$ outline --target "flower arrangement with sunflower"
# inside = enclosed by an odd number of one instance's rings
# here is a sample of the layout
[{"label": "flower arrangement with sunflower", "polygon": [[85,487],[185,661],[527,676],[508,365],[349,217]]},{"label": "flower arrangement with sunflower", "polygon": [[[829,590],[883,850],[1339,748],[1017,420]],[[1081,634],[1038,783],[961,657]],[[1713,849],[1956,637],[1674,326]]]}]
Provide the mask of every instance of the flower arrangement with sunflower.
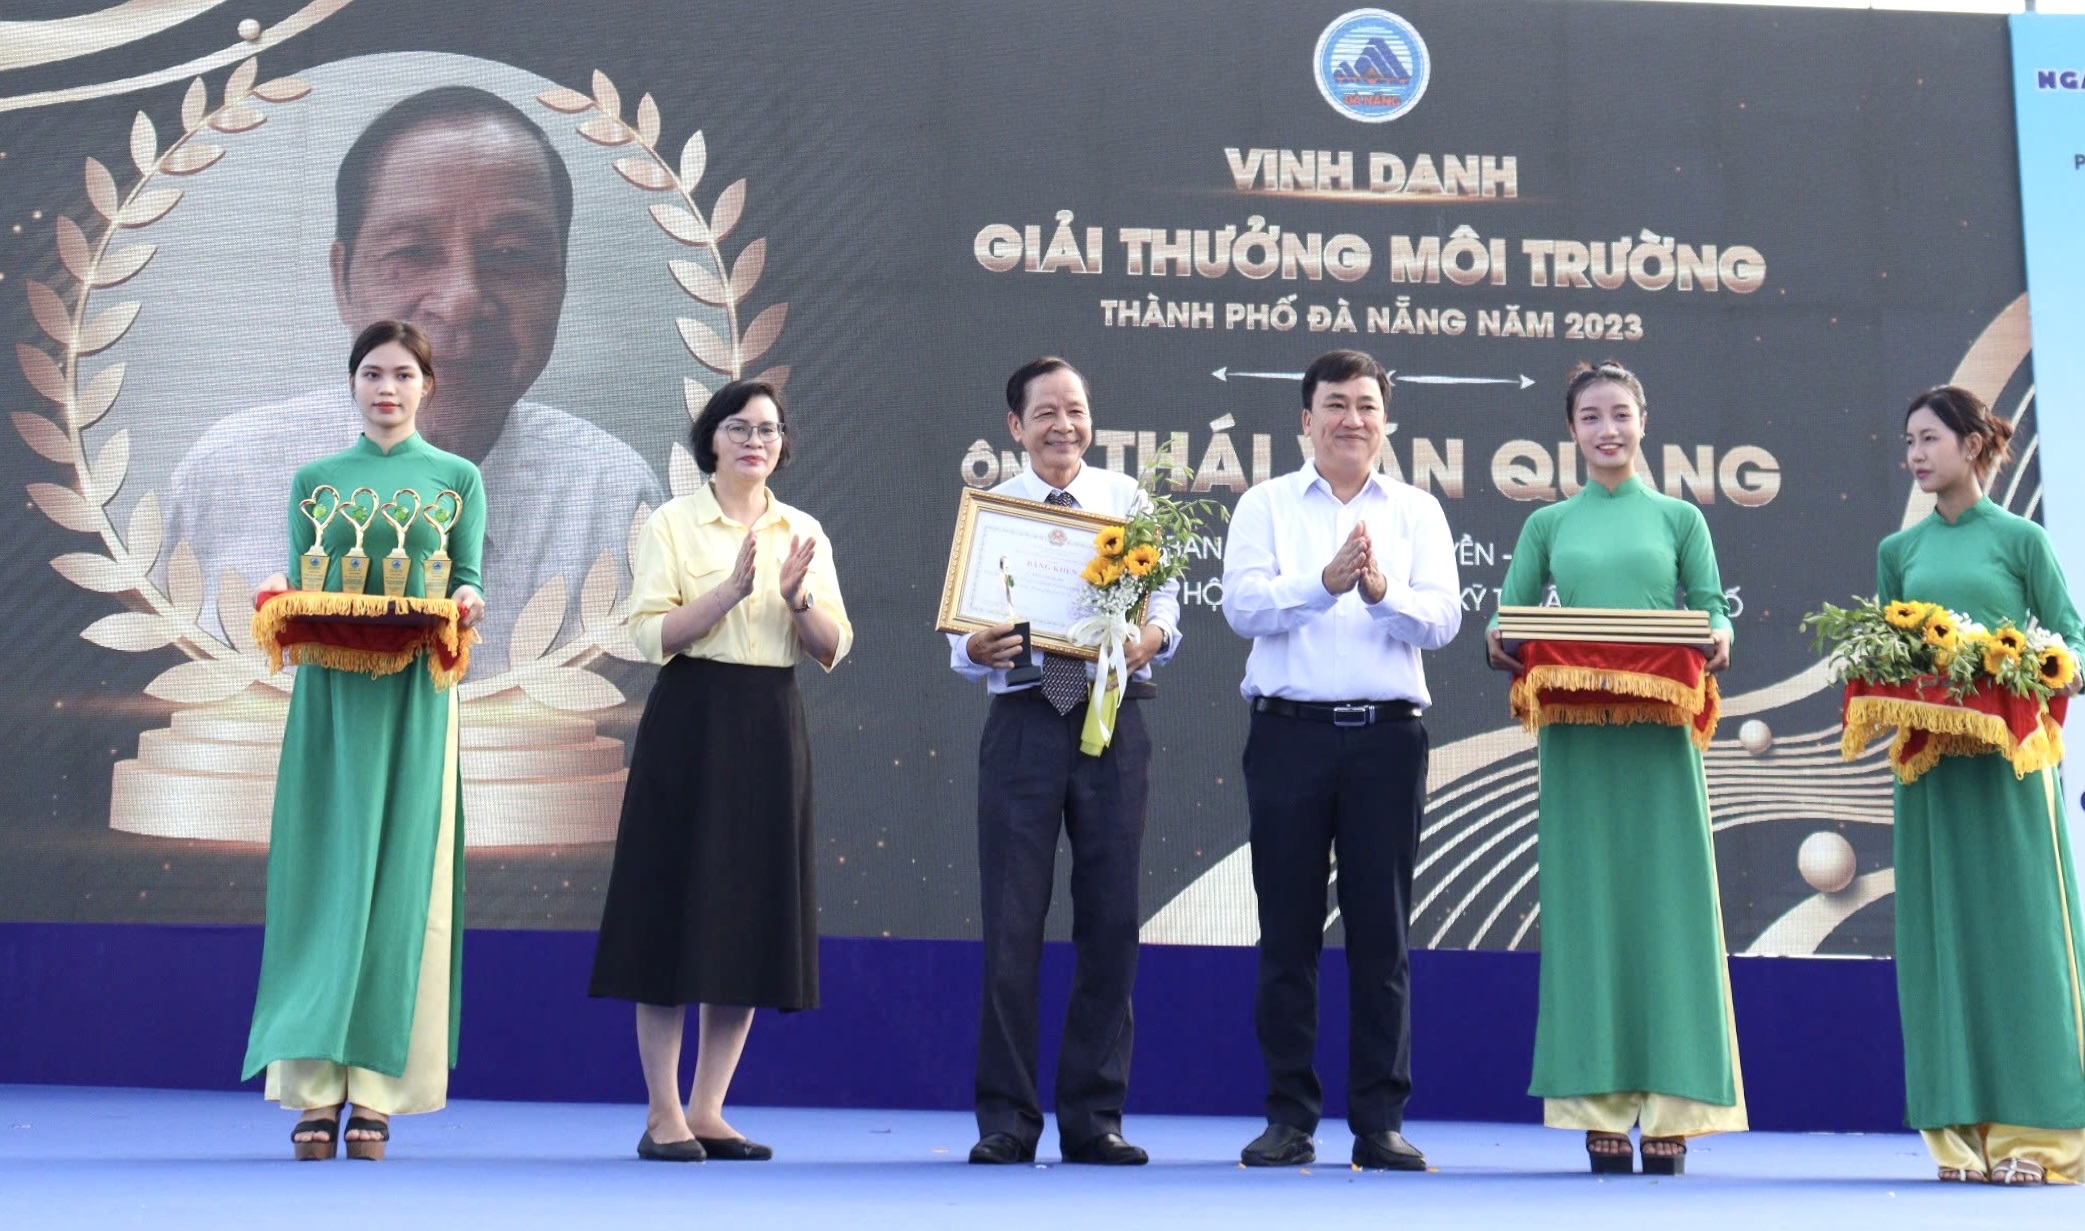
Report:
[{"label": "flower arrangement with sunflower", "polygon": [[1958,698],[1989,684],[2022,698],[2044,700],[2069,688],[2077,673],[2077,662],[2060,636],[2031,621],[2025,630],[2007,623],[1994,630],[1964,638],[1964,652],[1953,662],[1937,669],[1947,677],[1950,693]]},{"label": "flower arrangement with sunflower", "polygon": [[[1094,555],[1079,573],[1084,586],[1078,605],[1087,614],[1067,632],[1071,640],[1098,648],[1101,655],[1080,747],[1090,755],[1099,755],[1111,738],[1114,718],[1128,677],[1126,650],[1139,634],[1135,619],[1150,595],[1185,574],[1204,525],[1228,519],[1228,509],[1213,500],[1183,500],[1157,491],[1155,481],[1161,468],[1178,471],[1163,453],[1142,475],[1143,493],[1125,524],[1106,526],[1093,537]],[[1175,474],[1175,483],[1186,481],[1190,476]]]},{"label": "flower arrangement with sunflower", "polygon": [[1857,760],[1878,737],[1888,737],[1887,762],[1899,782],[1912,783],[1947,756],[2002,755],[2018,778],[2061,763],[2065,694],[2079,675],[2077,661],[2061,637],[2030,619],[2024,628],[2007,621],[1992,629],[1936,604],[1907,600],[1883,604],[1858,598],[1850,609],[1829,604],[1804,619],[1835,678],[1845,686],[1840,752],[1845,761]]},{"label": "flower arrangement with sunflower", "polygon": [[2060,637],[2031,620],[2024,630],[2007,621],[1994,630],[1936,604],[1906,600],[1884,604],[1858,598],[1848,609],[1827,604],[1804,620],[1803,627],[1814,630],[1817,650],[1826,654],[1836,680],[1892,685],[1924,680],[1944,682],[1950,696],[1958,700],[1988,685],[2029,700],[2043,701],[2070,686],[2078,671],[2076,659]]}]

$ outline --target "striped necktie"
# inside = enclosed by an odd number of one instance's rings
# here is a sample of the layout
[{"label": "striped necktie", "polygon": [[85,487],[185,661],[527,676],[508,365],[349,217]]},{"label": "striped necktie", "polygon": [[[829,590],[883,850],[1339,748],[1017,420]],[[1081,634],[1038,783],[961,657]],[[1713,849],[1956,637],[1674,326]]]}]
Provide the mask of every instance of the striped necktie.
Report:
[{"label": "striped necktie", "polygon": [[[1060,715],[1067,714],[1089,696],[1089,682],[1085,663],[1077,658],[1045,652],[1042,666],[1043,678],[1040,687],[1044,697]],[[1062,507],[1079,507],[1076,500],[1068,491],[1051,491],[1044,503]]]}]

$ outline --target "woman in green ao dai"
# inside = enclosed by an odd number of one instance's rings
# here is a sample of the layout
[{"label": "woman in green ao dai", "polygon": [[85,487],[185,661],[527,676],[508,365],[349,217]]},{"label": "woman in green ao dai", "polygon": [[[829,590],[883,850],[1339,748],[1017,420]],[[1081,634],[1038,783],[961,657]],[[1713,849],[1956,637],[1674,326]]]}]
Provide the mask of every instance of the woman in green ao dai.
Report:
[{"label": "woman in green ao dai", "polygon": [[[2085,963],[2085,927],[2055,769],[2017,776],[2003,753],[1945,757],[1914,781],[1894,786],[1895,962],[1905,1057],[1907,1121],[1921,1131],[1942,1180],[2009,1184],[2078,1183],[2085,1175],[2085,1009],[2081,1009],[2080,970]],[[1905,412],[1904,456],[1919,489],[1936,499],[1932,513],[1879,545],[1877,599],[1934,602],[1993,629],[2007,619],[2024,630],[2032,618],[2078,651],[2084,630],[2043,527],[2002,509],[1985,495],[1985,486],[2006,460],[2013,427],[1966,389],[1944,385],[1920,394]]]},{"label": "woman in green ao dai", "polygon": [[[419,661],[382,677],[310,664],[297,668],[273,805],[262,966],[244,1073],[267,1072],[266,1097],[303,1113],[291,1136],[297,1158],[332,1158],[344,1136],[351,1157],[381,1159],[388,1141],[390,1115],[433,1111],[443,1106],[456,1040],[463,870],[456,691],[439,689]],[[365,426],[348,449],[300,468],[289,496],[289,562],[293,571],[317,532],[298,506],[318,488],[459,493],[460,504],[448,536],[452,591],[466,628],[484,616],[479,573],[486,499],[474,464],[431,446],[415,429],[419,407],[435,388],[434,359],[427,337],[411,324],[386,320],[365,328],[350,353],[351,390]],[[424,597],[422,565],[440,535],[422,519],[407,526],[408,596]],[[328,590],[339,591],[341,560],[356,537],[343,516],[327,528]],[[368,551],[379,559],[392,549],[397,532],[378,517],[368,527]],[[286,576],[276,576],[261,589],[287,589]]]},{"label": "woman in green ao dai", "polygon": [[[1686,727],[1642,723],[1630,725],[1547,725],[1539,731],[1538,880],[1541,968],[1532,1093],[1543,1098],[1545,1125],[1583,1131],[1594,1172],[1632,1171],[1631,1127],[1641,1126],[1644,1172],[1670,1175],[1683,1170],[1688,1137],[1748,1128],[1730,994],[1703,763]],[[1705,667],[1718,673],[1729,663],[1732,633],[1709,532],[1698,507],[1651,490],[1634,471],[1646,420],[1643,387],[1632,373],[1610,362],[1574,370],[1565,395],[1569,426],[1589,479],[1581,492],[1532,514],[1519,537],[1500,595],[1502,605],[1536,605],[1553,583],[1564,606],[1647,609],[1691,608],[1708,612],[1715,640]],[[1494,617],[1488,652],[1495,668],[1516,672],[1519,663],[1504,652]]]}]

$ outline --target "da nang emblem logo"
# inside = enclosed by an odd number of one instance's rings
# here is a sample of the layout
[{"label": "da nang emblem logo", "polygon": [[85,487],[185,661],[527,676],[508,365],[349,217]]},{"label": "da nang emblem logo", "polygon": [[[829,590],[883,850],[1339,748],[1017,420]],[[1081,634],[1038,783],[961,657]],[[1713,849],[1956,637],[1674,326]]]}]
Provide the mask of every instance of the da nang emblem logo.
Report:
[{"label": "da nang emblem logo", "polygon": [[1328,103],[1347,117],[1370,124],[1394,120],[1416,106],[1429,84],[1431,65],[1426,44],[1414,26],[1398,15],[1378,8],[1351,10],[1328,25],[1317,41],[1313,62],[1318,87]]}]

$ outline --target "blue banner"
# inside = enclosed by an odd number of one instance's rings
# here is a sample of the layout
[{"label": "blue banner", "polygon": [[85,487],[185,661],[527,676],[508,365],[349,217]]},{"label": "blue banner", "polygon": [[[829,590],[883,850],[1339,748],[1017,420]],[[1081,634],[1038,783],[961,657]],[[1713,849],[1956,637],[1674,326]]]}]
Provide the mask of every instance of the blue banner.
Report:
[{"label": "blue banner", "polygon": [[[2085,16],[2022,14],[2010,18],[2025,250],[2033,347],[2034,397],[2045,499],[2043,518],[2073,589],[2085,581],[2085,493],[2073,480],[2085,472],[2085,310],[2085,180]],[[2073,758],[2066,765],[2068,812],[2074,845],[2085,841],[2085,758]],[[2068,730],[2073,750],[2085,739],[2085,718]]]}]

